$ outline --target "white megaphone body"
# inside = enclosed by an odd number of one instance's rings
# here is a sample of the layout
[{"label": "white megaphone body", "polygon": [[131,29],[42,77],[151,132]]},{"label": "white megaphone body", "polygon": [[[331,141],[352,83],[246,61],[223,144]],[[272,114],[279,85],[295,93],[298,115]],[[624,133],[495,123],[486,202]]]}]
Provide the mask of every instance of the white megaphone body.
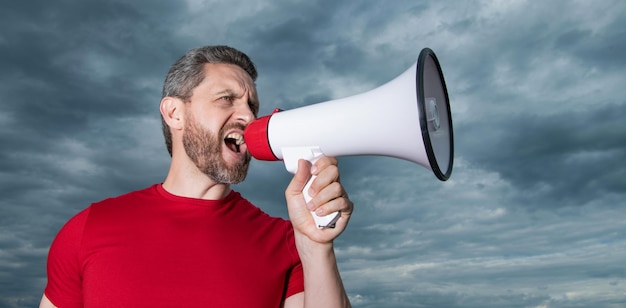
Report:
[{"label": "white megaphone body", "polygon": [[[382,86],[361,94],[302,107],[286,111],[277,112],[260,118],[250,123],[244,133],[245,142],[251,155],[260,160],[283,160],[288,171],[292,173],[296,173],[299,158],[314,162],[322,156],[341,156],[370,155],[394,157],[414,162],[432,170],[436,177],[444,182],[451,174],[453,162],[453,132],[449,100],[441,68],[433,51],[425,47],[421,52],[416,63],[402,74]],[[333,227],[341,213],[334,213],[321,217],[312,212],[318,228]],[[312,177],[303,191],[306,201],[310,200],[307,193]]]}]

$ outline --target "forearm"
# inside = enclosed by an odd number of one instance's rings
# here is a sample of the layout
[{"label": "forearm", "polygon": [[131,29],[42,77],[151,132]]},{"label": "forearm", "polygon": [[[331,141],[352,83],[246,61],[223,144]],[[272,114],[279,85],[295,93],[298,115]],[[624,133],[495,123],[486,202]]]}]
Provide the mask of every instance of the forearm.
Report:
[{"label": "forearm", "polygon": [[296,234],[296,241],[303,268],[305,289],[304,296],[304,307],[351,307],[338,268],[332,243],[321,244],[312,241],[305,236]]}]

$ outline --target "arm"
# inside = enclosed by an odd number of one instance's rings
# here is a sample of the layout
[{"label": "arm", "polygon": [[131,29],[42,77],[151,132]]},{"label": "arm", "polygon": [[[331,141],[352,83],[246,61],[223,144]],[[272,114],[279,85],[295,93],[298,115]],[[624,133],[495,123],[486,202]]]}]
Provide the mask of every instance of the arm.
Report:
[{"label": "arm", "polygon": [[[337,166],[337,160],[333,158],[322,157],[312,169],[304,159],[299,162],[298,170],[286,191],[286,196],[290,218],[293,225],[296,245],[303,266],[305,290],[304,294],[297,294],[287,299],[284,307],[350,307],[350,303],[344,288],[337,265],[333,244],[333,240],[341,234],[346,227],[353,209],[353,205],[339,181],[339,174]],[[317,229],[309,210],[322,211],[317,213],[323,215],[337,211],[341,211],[341,217],[337,222],[335,228]],[[317,175],[317,179],[312,184],[310,194],[313,198],[309,205],[305,204],[302,190],[311,173]]]},{"label": "arm", "polygon": [[40,303],[39,308],[56,308],[46,296],[45,293],[42,298]]}]

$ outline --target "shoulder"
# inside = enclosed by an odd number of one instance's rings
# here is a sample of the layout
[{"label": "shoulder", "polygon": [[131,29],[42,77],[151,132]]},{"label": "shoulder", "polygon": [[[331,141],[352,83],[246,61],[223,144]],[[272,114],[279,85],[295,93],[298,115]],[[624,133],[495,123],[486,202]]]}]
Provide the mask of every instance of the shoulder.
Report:
[{"label": "shoulder", "polygon": [[95,217],[99,217],[111,215],[119,217],[119,212],[122,211],[127,214],[129,214],[138,206],[149,204],[153,204],[158,200],[158,194],[155,188],[156,184],[147,188],[133,191],[113,197],[108,198],[95,202],[90,205],[90,221]]},{"label": "shoulder", "polygon": [[139,201],[147,199],[152,199],[158,197],[157,187],[158,183],[149,187],[129,192],[113,197],[107,198],[92,204],[91,207],[97,207],[114,204],[125,203],[133,201]]},{"label": "shoulder", "polygon": [[81,241],[83,232],[88,222],[92,220],[91,217],[96,213],[102,212],[103,209],[114,209],[118,205],[128,204],[129,200],[139,200],[152,194],[153,186],[151,187],[131,192],[115,197],[109,198],[93,203],[88,207],[79,212],[69,219],[63,226],[58,233],[55,241],[59,245],[63,246],[68,245],[79,245]]},{"label": "shoulder", "polygon": [[290,220],[280,217],[272,216],[265,212],[260,208],[256,206],[246,199],[242,197],[239,193],[235,193],[232,197],[234,202],[238,202],[235,207],[241,210],[245,208],[246,214],[242,214],[243,217],[247,217],[246,222],[241,224],[241,228],[245,229],[249,232],[253,231],[253,237],[258,237],[258,241],[267,243],[270,242],[276,245],[284,247],[289,253],[290,258],[294,262],[299,262],[299,256],[295,244],[295,240],[293,227]]},{"label": "shoulder", "polygon": [[67,251],[70,247],[67,246],[76,246],[80,245],[84,228],[90,213],[90,206],[76,214],[65,223],[58,233],[51,247],[51,250],[57,248],[62,251]]},{"label": "shoulder", "polygon": [[287,220],[281,217],[273,216],[264,211],[263,211],[261,207],[257,206],[245,198],[241,196],[241,194],[234,191],[226,198],[235,205],[236,210],[243,212],[265,225],[269,225],[273,227],[280,227],[281,230],[289,229],[292,227],[290,221]]}]

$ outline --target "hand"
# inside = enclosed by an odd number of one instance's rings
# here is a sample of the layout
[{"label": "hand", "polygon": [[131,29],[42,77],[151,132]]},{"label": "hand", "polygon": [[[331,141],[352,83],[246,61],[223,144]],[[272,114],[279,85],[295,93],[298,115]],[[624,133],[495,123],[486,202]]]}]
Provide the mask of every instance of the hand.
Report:
[{"label": "hand", "polygon": [[[290,219],[294,227],[297,236],[299,234],[305,235],[308,239],[321,244],[326,244],[330,243],[343,232],[346,227],[353,209],[353,204],[349,199],[343,187],[340,182],[339,171],[337,164],[337,159],[332,157],[322,157],[312,166],[307,160],[300,160],[298,163],[298,170],[285,192]],[[310,212],[315,211],[321,216],[340,211],[341,215],[334,228],[318,229]],[[310,187],[309,194],[313,199],[306,205],[302,190],[312,174],[317,176]]]}]

